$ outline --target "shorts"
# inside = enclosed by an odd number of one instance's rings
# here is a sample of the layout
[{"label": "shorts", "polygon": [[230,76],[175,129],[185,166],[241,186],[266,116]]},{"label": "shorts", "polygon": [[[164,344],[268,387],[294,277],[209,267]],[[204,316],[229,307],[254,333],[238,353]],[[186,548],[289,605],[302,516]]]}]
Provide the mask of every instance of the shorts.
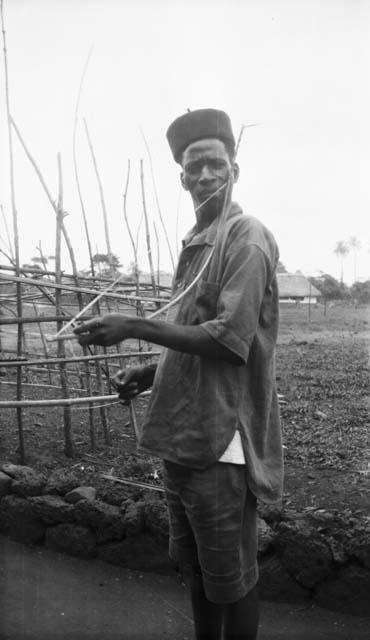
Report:
[{"label": "shorts", "polygon": [[258,578],[257,555],[257,516],[256,499],[247,486],[245,466],[218,462],[206,469],[198,470],[182,466],[168,461],[164,461],[164,476],[169,516],[170,539],[169,544],[169,554],[172,560],[181,567],[191,564],[194,568],[200,567],[207,599],[215,603],[229,603],[239,601],[256,585]]}]

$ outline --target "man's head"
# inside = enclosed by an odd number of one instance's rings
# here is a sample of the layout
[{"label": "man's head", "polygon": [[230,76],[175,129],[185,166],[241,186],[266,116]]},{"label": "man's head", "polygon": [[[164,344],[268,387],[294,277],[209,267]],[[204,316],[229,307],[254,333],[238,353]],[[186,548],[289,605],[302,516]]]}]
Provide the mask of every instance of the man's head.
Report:
[{"label": "man's head", "polygon": [[231,188],[227,188],[228,181],[235,182],[239,174],[239,169],[234,161],[235,151],[235,141],[230,120],[225,112],[212,109],[202,109],[184,114],[172,123],[167,132],[167,137],[175,160],[182,166],[181,181],[184,188],[190,192],[196,207],[200,209],[202,214],[217,214],[222,208],[227,193],[229,199],[231,195]]}]

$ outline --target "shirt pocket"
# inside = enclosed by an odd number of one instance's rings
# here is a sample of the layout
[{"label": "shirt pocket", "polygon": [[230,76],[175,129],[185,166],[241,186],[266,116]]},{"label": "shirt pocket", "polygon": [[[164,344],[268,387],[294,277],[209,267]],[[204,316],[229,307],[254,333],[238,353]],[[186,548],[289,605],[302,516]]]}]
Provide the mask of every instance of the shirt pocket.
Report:
[{"label": "shirt pocket", "polygon": [[220,288],[219,284],[203,280],[200,280],[196,287],[195,298],[195,307],[197,319],[196,325],[213,319],[217,316],[217,305],[219,296]]}]

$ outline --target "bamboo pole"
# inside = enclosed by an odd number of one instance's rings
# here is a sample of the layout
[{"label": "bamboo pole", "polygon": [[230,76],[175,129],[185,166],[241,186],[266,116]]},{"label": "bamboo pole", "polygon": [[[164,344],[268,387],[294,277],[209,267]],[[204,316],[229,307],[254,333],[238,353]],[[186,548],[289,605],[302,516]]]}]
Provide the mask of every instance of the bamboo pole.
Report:
[{"label": "bamboo pole", "polygon": [[[55,265],[55,276],[57,284],[61,284],[61,236],[64,213],[63,208],[63,181],[61,159],[60,153],[58,153],[58,183],[59,181],[56,227]],[[65,440],[64,452],[67,457],[73,457],[74,453],[74,447],[72,431],[71,414],[68,405],[64,409],[63,413],[64,431],[64,442]],[[65,363],[61,361],[60,366],[60,383],[65,400],[69,398],[68,380],[67,369]],[[61,314],[61,290],[57,289],[55,294],[56,312],[57,316]],[[57,346],[57,354],[60,359],[65,358],[65,350],[63,342],[59,342]],[[62,328],[63,323],[57,320],[57,332]]]},{"label": "bamboo pole", "polygon": [[[19,245],[18,216],[16,204],[15,189],[14,162],[13,145],[11,121],[9,86],[8,67],[6,37],[3,7],[3,0],[1,0],[0,6],[2,30],[4,67],[5,77],[5,91],[7,122],[8,142],[10,177],[10,186],[13,223],[14,245],[14,252],[16,268],[16,275],[20,276],[20,260]],[[25,455],[22,408],[18,406],[17,411],[17,420],[19,440],[19,446],[20,460],[22,464],[25,462]],[[20,402],[22,397],[22,369],[19,365],[17,368],[17,391],[16,393],[17,401]],[[21,286],[18,282],[16,287],[17,305],[17,316],[22,317],[22,307]],[[17,347],[17,352],[19,358],[22,353],[22,326],[18,324]]]},{"label": "bamboo pole", "polygon": [[50,357],[46,359],[38,358],[40,359],[28,360],[24,359],[11,361],[1,360],[1,366],[6,368],[26,365],[30,367],[33,366],[53,364],[60,364],[61,362],[72,363],[76,362],[100,360],[109,359],[143,357],[159,356],[161,351],[146,351],[148,352],[139,351],[137,352],[132,352],[128,353],[120,352],[120,354],[115,353],[101,354],[93,354],[86,356],[59,358],[52,358]]},{"label": "bamboo pole", "polygon": [[27,400],[27,399],[20,401],[0,401],[0,409],[11,408],[17,408],[48,407],[70,407],[76,405],[82,405],[96,403],[96,402],[109,404],[115,402],[119,402],[118,395],[112,395],[110,396],[105,395],[101,396],[95,396],[80,398],[66,398],[42,400]]},{"label": "bamboo pole", "polygon": [[[112,278],[103,276],[99,277],[95,275],[82,275],[79,272],[79,281],[91,281],[95,283],[101,283],[106,285],[112,282]],[[40,269],[26,265],[19,268],[22,273],[35,273],[40,274]],[[14,271],[16,266],[8,265],[0,265],[0,271],[3,270]],[[73,279],[75,278],[74,274],[67,273],[62,271],[63,278],[66,279],[66,278]],[[55,271],[50,270],[46,270],[40,275],[50,275],[55,276]],[[120,286],[123,287],[132,288],[132,282],[122,282]],[[7,258],[10,262],[11,260],[8,255],[6,255]]]},{"label": "bamboo pole", "polygon": [[[7,317],[3,317],[0,323],[2,325],[25,324],[38,324],[49,323],[69,320],[73,317],[69,315],[65,315],[55,316],[57,315],[49,316],[42,316],[38,315],[37,303],[32,302],[33,306],[37,309],[36,316],[28,317],[30,316],[25,316],[22,318],[17,317],[11,318]],[[85,321],[86,320],[94,316],[83,317]]]},{"label": "bamboo pole", "polygon": [[[58,216],[58,208],[53,200],[40,170],[28,149],[13,119],[11,119],[11,123],[16,132],[18,137],[25,152],[36,172],[47,196],[53,208],[56,215]],[[71,262],[73,274],[76,286],[79,289],[79,284],[77,268],[73,248],[62,218],[60,222],[61,230],[63,234],[68,250]],[[78,290],[77,294],[79,306],[81,310],[83,307],[82,292]],[[101,414],[105,430],[107,430],[106,422],[107,420],[105,410],[102,409]],[[99,388],[101,390],[100,372],[96,371],[97,375]],[[89,380],[89,374],[87,374],[87,380]],[[95,366],[98,368],[98,364]]]},{"label": "bamboo pole", "polygon": [[104,297],[108,297],[124,301],[157,302],[163,302],[163,299],[159,297],[141,296],[121,294],[111,291],[119,282],[123,276],[121,273],[105,290],[99,291],[83,287],[72,286],[65,283],[57,284],[51,281],[42,281],[33,279],[22,276],[3,275],[0,271],[0,279],[9,283],[12,282],[18,282],[26,284],[34,285],[38,287],[57,289],[61,289],[72,292],[96,296],[96,298],[83,308],[84,312],[92,307],[99,300]]},{"label": "bamboo pole", "polygon": [[[39,321],[38,324],[40,335],[41,340],[43,348],[45,358],[48,359],[48,353],[46,341],[42,323]],[[50,385],[52,384],[52,380],[51,373],[49,367],[47,367],[48,373],[48,377]],[[36,303],[33,303],[34,308],[37,319],[40,320]]]}]

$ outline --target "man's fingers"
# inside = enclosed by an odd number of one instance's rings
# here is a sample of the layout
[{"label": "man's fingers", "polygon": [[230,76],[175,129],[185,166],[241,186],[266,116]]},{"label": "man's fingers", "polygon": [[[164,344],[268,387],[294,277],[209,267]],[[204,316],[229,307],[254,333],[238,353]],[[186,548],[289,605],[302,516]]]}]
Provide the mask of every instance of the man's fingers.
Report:
[{"label": "man's fingers", "polygon": [[97,344],[96,340],[92,334],[83,334],[78,337],[78,341],[81,346],[88,346],[93,344]]},{"label": "man's fingers", "polygon": [[74,333],[78,335],[86,333],[90,333],[100,328],[102,323],[100,318],[93,318],[93,319],[83,322],[80,324],[75,328],[74,329]]}]

